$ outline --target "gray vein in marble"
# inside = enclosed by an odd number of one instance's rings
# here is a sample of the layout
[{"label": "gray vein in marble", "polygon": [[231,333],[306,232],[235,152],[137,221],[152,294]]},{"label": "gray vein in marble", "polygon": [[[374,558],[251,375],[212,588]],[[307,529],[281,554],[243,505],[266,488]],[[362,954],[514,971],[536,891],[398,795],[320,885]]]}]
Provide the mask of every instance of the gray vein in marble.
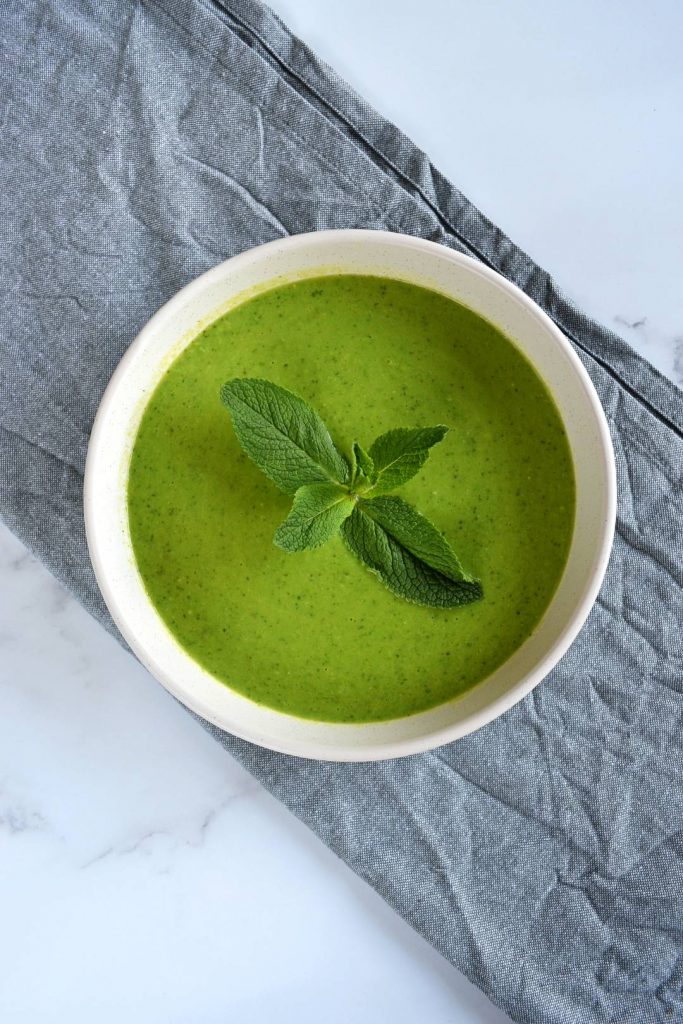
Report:
[{"label": "gray vein in marble", "polygon": [[673,331],[662,326],[662,322],[643,314],[631,315],[621,313],[613,316],[613,323],[617,325],[619,332],[643,357],[651,362],[678,385],[683,387],[683,333],[677,329]]},{"label": "gray vein in marble", "polygon": [[160,828],[150,829],[128,844],[111,844],[80,865],[82,871],[113,857],[128,856],[143,852],[149,855],[151,851],[145,849],[154,839],[168,839],[173,849],[182,848],[199,851],[204,845],[210,828],[229,806],[248,797],[256,796],[263,791],[259,783],[255,783],[246,786],[239,792],[229,794],[202,817],[195,829],[195,838],[182,838],[171,828]]},{"label": "gray vein in marble", "polygon": [[647,322],[647,317],[644,317],[631,321],[621,315],[617,315],[614,319],[618,323],[632,329],[636,329],[644,326]]},{"label": "gray vein in marble", "polygon": [[673,344],[674,357],[673,358],[673,370],[676,381],[683,388],[683,334],[674,339]]},{"label": "gray vein in marble", "polygon": [[11,572],[16,572],[21,570],[35,560],[28,550],[24,550],[13,556],[11,556],[5,560],[3,568],[5,568]]},{"label": "gray vein in marble", "polygon": [[0,829],[14,835],[26,832],[45,832],[50,830],[48,823],[40,813],[28,810],[21,806],[11,805],[4,809],[0,809]]}]

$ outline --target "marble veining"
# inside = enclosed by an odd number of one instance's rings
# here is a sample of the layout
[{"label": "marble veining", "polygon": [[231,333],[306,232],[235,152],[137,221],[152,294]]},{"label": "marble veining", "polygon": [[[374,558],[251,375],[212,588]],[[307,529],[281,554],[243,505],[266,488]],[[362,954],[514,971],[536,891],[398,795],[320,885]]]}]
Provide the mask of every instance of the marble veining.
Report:
[{"label": "marble veining", "polygon": [[[673,380],[679,387],[683,387],[683,315],[681,319],[680,331],[666,331],[650,321],[645,314],[633,319],[622,314],[616,314],[613,318],[613,329],[627,341],[666,376]],[[683,253],[681,263],[683,267]]]}]

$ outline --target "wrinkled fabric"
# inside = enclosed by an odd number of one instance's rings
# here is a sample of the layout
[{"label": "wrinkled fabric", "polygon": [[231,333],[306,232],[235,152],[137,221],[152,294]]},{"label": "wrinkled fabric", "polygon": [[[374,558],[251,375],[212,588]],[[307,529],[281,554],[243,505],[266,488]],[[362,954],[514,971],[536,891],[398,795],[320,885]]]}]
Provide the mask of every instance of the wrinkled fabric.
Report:
[{"label": "wrinkled fabric", "polygon": [[618,465],[619,505],[616,542],[602,593],[577,642],[544,683],[502,718],[466,738],[428,754],[371,765],[315,763],[265,751],[208,726],[219,741],[452,962],[518,1022],[642,1024],[683,1020],[683,678],[681,660],[682,403],[677,389],[612,334],[572,306],[547,276],[431,166],[428,158],[314,56],[265,8],[249,0],[29,0],[11,3],[2,12],[1,82],[0,510],[6,523],[114,634],[87,557],[82,512],[83,467],[92,419],[113,369],[147,318],[180,287],[218,262],[254,245],[283,235],[326,228],[381,228],[421,236],[475,256],[516,283],[545,308],[576,346],[609,417]]}]

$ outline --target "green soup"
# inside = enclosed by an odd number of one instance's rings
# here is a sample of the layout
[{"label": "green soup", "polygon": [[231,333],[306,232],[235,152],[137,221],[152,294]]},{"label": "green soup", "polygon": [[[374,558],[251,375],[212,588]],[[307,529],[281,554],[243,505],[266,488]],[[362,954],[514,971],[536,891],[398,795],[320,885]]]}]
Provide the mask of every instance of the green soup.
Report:
[{"label": "green soup", "polygon": [[[559,582],[572,538],[575,500],[573,466],[564,427],[552,399],[528,361],[498,329],[468,309],[435,292],[404,283],[366,276],[336,275],[287,284],[248,300],[206,328],[171,365],[147,404],[134,446],[128,481],[129,520],[134,552],[147,593],[169,630],[192,657],[219,680],[257,702],[306,718],[342,722],[383,720],[419,712],[462,694],[504,662],[535,629]],[[264,377],[299,394],[320,413],[336,439],[369,445],[378,434],[395,427],[447,424],[452,428],[421,472],[399,492],[444,531],[465,568],[483,581],[484,599],[458,609],[419,607],[393,595],[347,551],[339,537],[317,550],[288,555],[273,545],[273,534],[292,504],[241,451],[218,392],[225,381],[237,376]]]}]

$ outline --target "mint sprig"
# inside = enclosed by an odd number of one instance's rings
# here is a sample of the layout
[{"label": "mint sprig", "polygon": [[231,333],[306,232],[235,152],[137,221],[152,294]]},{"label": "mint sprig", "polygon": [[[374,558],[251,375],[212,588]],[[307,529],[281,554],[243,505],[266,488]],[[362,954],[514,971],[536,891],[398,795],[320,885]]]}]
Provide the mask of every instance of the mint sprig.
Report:
[{"label": "mint sprig", "polygon": [[447,435],[447,426],[393,429],[377,438],[367,451],[356,441],[352,445],[350,462],[340,453],[320,416],[300,397],[266,380],[244,378],[229,381],[221,388],[221,400],[230,413],[237,437],[244,451],[271,480],[294,498],[290,513],[275,532],[274,543],[289,553],[319,547],[340,533],[347,548],[395,594],[415,603],[440,608],[455,607],[481,598],[481,583],[466,573],[445,537],[433,524],[401,498],[387,493],[414,477],[425,464],[431,448]]}]

